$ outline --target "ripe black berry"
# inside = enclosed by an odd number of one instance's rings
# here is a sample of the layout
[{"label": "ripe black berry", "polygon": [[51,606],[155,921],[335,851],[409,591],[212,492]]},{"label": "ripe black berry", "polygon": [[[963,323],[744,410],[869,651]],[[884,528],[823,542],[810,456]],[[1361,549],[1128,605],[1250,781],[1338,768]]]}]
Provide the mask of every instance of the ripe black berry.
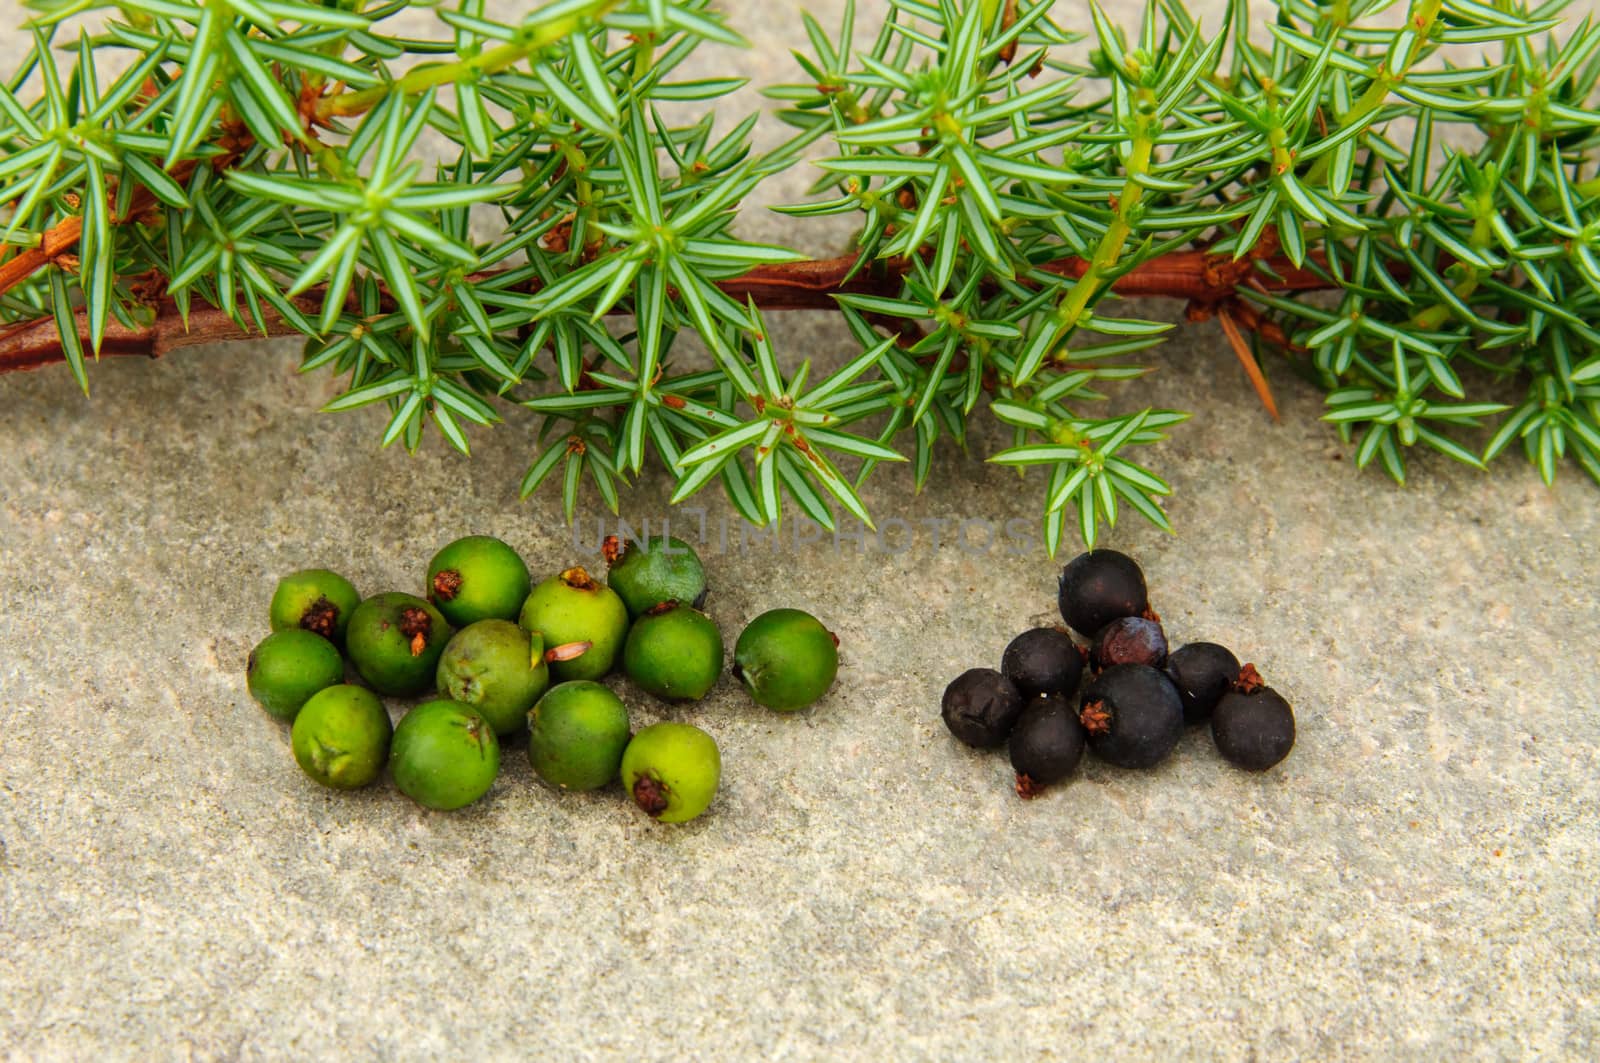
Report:
[{"label": "ripe black berry", "polygon": [[1160,669],[1167,660],[1168,643],[1160,623],[1142,617],[1131,616],[1116,619],[1107,624],[1097,636],[1091,652],[1091,660],[1097,671],[1120,664],[1140,664]]},{"label": "ripe black berry", "polygon": [[1183,729],[1182,703],[1174,686],[1162,672],[1145,665],[1127,664],[1108,668],[1086,688],[1081,705],[1080,720],[1086,730],[1089,745],[1100,758],[1118,766],[1136,768],[1153,766],[1167,756],[1177,744]]},{"label": "ripe black berry", "polygon": [[1132,558],[1114,550],[1095,550],[1080,555],[1064,566],[1059,585],[1059,609],[1067,623],[1086,638],[1092,638],[1107,624],[1120,617],[1144,615],[1148,608],[1147,589],[1142,571]]},{"label": "ripe black berry", "polygon": [[1024,698],[1031,699],[1043,694],[1058,694],[1070,697],[1075,694],[1082,674],[1083,660],[1074,642],[1063,631],[1051,628],[1037,628],[1020,634],[1007,646],[1002,659],[1002,674],[1012,681]]},{"label": "ripe black berry", "polygon": [[1211,719],[1213,737],[1220,754],[1234,766],[1253,771],[1264,771],[1282,761],[1292,749],[1295,737],[1295,724],[1292,709],[1285,699],[1269,687],[1260,687],[1248,693],[1236,689],[1224,694],[1214,709]]},{"label": "ripe black berry", "polygon": [[942,717],[953,734],[968,745],[980,748],[995,747],[1005,742],[1023,709],[1023,698],[1013,683],[994,669],[976,668],[965,672],[948,685],[942,698]]},{"label": "ripe black berry", "polygon": [[1196,724],[1208,720],[1217,703],[1240,676],[1240,663],[1233,653],[1221,645],[1208,642],[1188,643],[1167,657],[1166,672],[1178,691],[1183,704],[1185,723]]},{"label": "ripe black berry", "polygon": [[1033,699],[1024,710],[1010,736],[1009,747],[1010,760],[1017,774],[1016,791],[1023,798],[1035,797],[1044,788],[1069,776],[1081,760],[1085,744],[1084,730],[1068,699],[1057,693]]}]

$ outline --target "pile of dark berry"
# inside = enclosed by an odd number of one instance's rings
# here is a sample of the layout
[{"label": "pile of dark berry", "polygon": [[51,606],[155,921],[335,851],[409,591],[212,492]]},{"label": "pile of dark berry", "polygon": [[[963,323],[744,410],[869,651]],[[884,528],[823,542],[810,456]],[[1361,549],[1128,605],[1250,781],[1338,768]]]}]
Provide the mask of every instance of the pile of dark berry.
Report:
[{"label": "pile of dark berry", "polygon": [[[1150,610],[1144,574],[1134,559],[1110,549],[1084,553],[1066,565],[1060,579],[1059,608],[1068,627],[1037,628],[1020,634],[1004,651],[1000,670],[971,668],[948,685],[942,700],[942,718],[956,738],[979,749],[1008,743],[1019,795],[1027,798],[1073,774],[1087,745],[1099,758],[1120,767],[1145,769],[1163,761],[1176,746],[1186,726],[1209,722],[1217,749],[1232,765],[1261,772],[1285,759],[1295,740],[1293,709],[1282,696],[1266,686],[1252,664],[1242,665],[1231,651],[1213,642],[1192,642],[1171,653],[1158,616]],[[1085,638],[1087,646],[1074,641],[1072,631]]]}]

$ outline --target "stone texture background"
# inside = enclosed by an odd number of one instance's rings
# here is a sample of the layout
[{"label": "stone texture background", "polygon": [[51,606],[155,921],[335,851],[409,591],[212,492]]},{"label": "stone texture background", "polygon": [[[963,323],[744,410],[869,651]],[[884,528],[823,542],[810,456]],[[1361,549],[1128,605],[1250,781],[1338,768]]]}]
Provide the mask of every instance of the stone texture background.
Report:
[{"label": "stone texture background", "polygon": [[[1159,770],[1132,775],[1089,761],[1075,782],[1029,804],[1012,795],[1006,760],[958,747],[937,718],[939,692],[960,669],[995,662],[1008,637],[1051,614],[1056,566],[1037,548],[964,552],[919,525],[909,550],[861,552],[821,542],[742,552],[707,546],[712,613],[732,639],[745,619],[780,603],[814,610],[843,637],[843,670],[825,702],[791,719],[757,708],[726,678],[706,702],[669,713],[709,729],[723,746],[726,781],[710,815],[679,830],[651,825],[617,794],[562,796],[534,778],[519,745],[487,800],[457,815],[420,811],[386,783],[352,796],[319,791],[293,765],[286,732],[249,701],[241,673],[277,574],[311,564],[340,568],[364,591],[417,588],[432,550],[466,532],[503,535],[543,573],[581,560],[552,493],[516,500],[536,424],[526,417],[476,437],[470,463],[432,439],[418,457],[376,449],[379,415],[315,416],[338,382],[295,375],[295,344],[228,345],[94,367],[87,401],[62,368],[0,380],[0,1046],[27,1057],[578,1055],[770,1057],[1104,1055],[1172,1057],[1593,1058],[1600,1032],[1597,873],[1600,755],[1595,488],[1569,468],[1553,491],[1515,462],[1487,475],[1422,457],[1408,489],[1354,469],[1308,388],[1278,367],[1281,426],[1265,419],[1215,330],[1199,325],[1149,357],[1159,373],[1115,398],[1198,410],[1153,459],[1176,486],[1173,538],[1129,520],[1109,541],[1141,559],[1175,642],[1214,637],[1252,659],[1298,708],[1299,744],[1286,764],[1260,778],[1228,769],[1199,731]],[[930,489],[914,496],[904,469],[882,469],[867,494],[875,513],[909,520],[1033,519],[1040,489],[980,460],[1004,441],[983,431],[969,456],[945,450]],[[800,33],[789,1],[736,18],[758,48],[706,62],[775,81]],[[849,338],[827,315],[788,315],[772,331],[786,357],[846,355]],[[842,234],[751,213],[744,231],[827,254]],[[626,518],[663,516],[667,485],[653,474],[623,496]],[[667,713],[629,692],[636,726]],[[807,176],[795,172],[765,196],[797,196]],[[843,5],[811,4],[828,25]]]}]

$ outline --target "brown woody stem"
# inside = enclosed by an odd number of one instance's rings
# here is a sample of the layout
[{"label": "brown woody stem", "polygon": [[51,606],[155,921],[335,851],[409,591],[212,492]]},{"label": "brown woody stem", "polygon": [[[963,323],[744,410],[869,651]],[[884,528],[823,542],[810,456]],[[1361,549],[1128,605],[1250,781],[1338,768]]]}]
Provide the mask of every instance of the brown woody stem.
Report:
[{"label": "brown woody stem", "polygon": [[[1236,289],[1249,275],[1264,280],[1263,288],[1278,292],[1319,290],[1331,286],[1322,275],[1274,256],[1269,274],[1254,274],[1248,261],[1235,263],[1230,258],[1199,251],[1170,252],[1144,263],[1117,279],[1110,288],[1121,297],[1169,297],[1213,308],[1236,298]],[[741,303],[748,296],[763,310],[837,309],[833,296],[847,292],[894,296],[899,293],[900,275],[888,266],[862,271],[845,281],[854,261],[853,256],[758,267],[743,275],[720,283],[721,288]],[[152,324],[132,329],[109,320],[101,350],[103,356],[139,356],[157,358],[182,347],[259,337],[259,332],[242,330],[219,308],[199,305],[190,312],[187,329],[171,299],[159,303]],[[65,360],[53,317],[48,316],[0,328],[0,373],[39,368]],[[1066,258],[1040,267],[1064,277],[1080,277],[1086,268],[1082,259]],[[310,317],[320,309],[322,288],[312,288],[294,301]],[[266,336],[292,334],[295,330],[265,306]],[[77,314],[80,335],[87,349],[89,334],[85,312]]]}]

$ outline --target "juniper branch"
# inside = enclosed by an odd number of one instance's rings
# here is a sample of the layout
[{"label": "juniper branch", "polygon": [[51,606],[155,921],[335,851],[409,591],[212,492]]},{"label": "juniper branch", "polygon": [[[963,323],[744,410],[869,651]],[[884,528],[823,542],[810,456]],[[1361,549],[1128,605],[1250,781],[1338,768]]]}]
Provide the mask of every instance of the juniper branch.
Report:
[{"label": "juniper branch", "polygon": [[[859,269],[855,255],[764,266],[717,284],[724,293],[742,302],[748,299],[760,310],[837,311],[839,294],[891,296],[900,291],[900,275]],[[220,342],[298,334],[298,328],[274,312],[265,313],[265,330],[244,328],[240,323],[244,306],[237,303],[234,313],[210,306],[191,312],[187,321],[169,297],[152,305],[153,319],[143,326],[109,326],[100,355],[158,358],[178,349]],[[1162,298],[1182,301],[1198,314],[1237,300],[1241,269],[1230,256],[1193,252],[1173,252],[1143,263],[1110,283],[1114,293],[1127,298]],[[44,316],[0,327],[0,373],[38,369],[66,360],[55,318]],[[1267,263],[1273,277],[1266,289],[1276,292],[1307,292],[1331,288],[1325,274],[1294,266],[1282,257]],[[1040,266],[1041,270],[1066,277],[1082,277],[1089,269],[1084,259],[1066,258]],[[306,315],[320,314],[325,287],[318,286],[295,298],[295,303]],[[79,308],[73,316],[81,342],[87,344],[90,333],[85,310]],[[472,276],[474,281],[490,281],[498,274],[491,272]]]},{"label": "juniper branch", "polygon": [[[509,403],[543,416],[523,492],[557,478],[570,515],[586,482],[608,506],[651,456],[676,477],[675,502],[716,481],[748,520],[774,522],[788,504],[830,527],[838,509],[869,520],[858,490],[879,463],[907,460],[920,487],[940,438],[962,439],[973,416],[992,416],[1011,429],[1013,444],[989,460],[1043,471],[1045,544],[1053,551],[1071,527],[1090,544],[1129,507],[1164,529],[1166,482],[1130,457],[1187,415],[1158,409],[1097,416],[1090,405],[1146,370],[1128,358],[1162,341],[1169,324],[1117,313],[1131,295],[1182,299],[1190,321],[1212,320],[1273,412],[1267,354],[1284,353],[1327,394],[1327,418],[1368,463],[1403,481],[1413,447],[1480,467],[1517,443],[1548,481],[1566,458],[1600,481],[1600,153],[1600,28],[1583,19],[1560,36],[1563,0],[1410,0],[1399,24],[1378,18],[1388,0],[1274,0],[1265,43],[1250,40],[1246,0],[1230,0],[1221,26],[1203,28],[1177,0],[1151,0],[1138,27],[1118,27],[1095,4],[1089,62],[1072,61],[1046,0],[896,0],[873,38],[858,34],[851,0],[836,35],[806,16],[800,81],[766,88],[794,136],[764,156],[751,146],[756,114],[720,130],[716,115],[674,126],[667,104],[717,105],[740,83],[677,73],[699,47],[740,42],[708,0],[555,0],[503,22],[476,0],[432,7],[441,34],[407,39],[381,30],[405,0],[169,0],[134,7],[107,0],[36,0],[35,50],[0,95],[0,371],[65,361],[85,390],[92,356],[161,353],[209,340],[290,333],[308,337],[303,366],[348,376],[330,409],[387,408],[382,443],[418,447],[429,425],[460,450]],[[765,177],[802,164],[810,147],[825,146],[812,199],[780,208],[795,217],[847,215],[857,228],[851,255],[819,262],[732,235],[734,213]],[[824,382],[774,349],[761,315],[790,308],[838,310],[861,349]],[[96,11],[103,21],[63,49],[54,40],[62,19]],[[1468,397],[1498,379],[1526,389],[1514,407]],[[1442,47],[1499,48],[1475,67],[1441,64]],[[680,365],[673,344],[690,333],[706,344],[710,365]],[[109,48],[132,53],[121,74],[102,79],[95,58]],[[454,147],[430,160],[414,149],[428,127]],[[485,240],[469,225],[472,210],[496,212],[500,226]],[[1460,433],[1495,424],[1489,444],[1469,450]]]}]

